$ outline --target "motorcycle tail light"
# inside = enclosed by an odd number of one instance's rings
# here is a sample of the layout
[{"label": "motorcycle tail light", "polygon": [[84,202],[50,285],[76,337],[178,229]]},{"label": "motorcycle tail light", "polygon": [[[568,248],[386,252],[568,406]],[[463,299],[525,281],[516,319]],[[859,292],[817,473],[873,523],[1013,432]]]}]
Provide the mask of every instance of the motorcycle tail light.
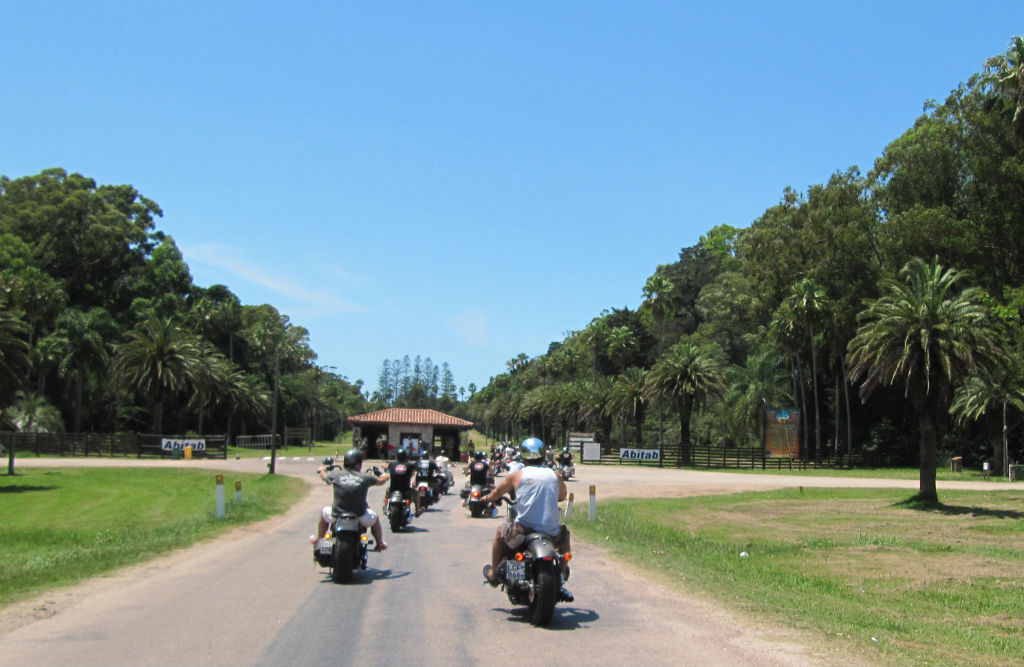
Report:
[{"label": "motorcycle tail light", "polygon": [[563,559],[567,562],[572,560],[572,556],[571,552],[563,555]]},{"label": "motorcycle tail light", "polygon": [[364,534],[364,535],[361,536],[361,541],[364,542],[368,542],[368,536]]},{"label": "motorcycle tail light", "polygon": [[517,552],[514,557],[517,562],[521,562],[526,559],[525,558],[525,554],[522,552]]},{"label": "motorcycle tail light", "polygon": [[476,491],[475,490],[472,494],[473,497],[476,498],[480,496],[480,492]]}]

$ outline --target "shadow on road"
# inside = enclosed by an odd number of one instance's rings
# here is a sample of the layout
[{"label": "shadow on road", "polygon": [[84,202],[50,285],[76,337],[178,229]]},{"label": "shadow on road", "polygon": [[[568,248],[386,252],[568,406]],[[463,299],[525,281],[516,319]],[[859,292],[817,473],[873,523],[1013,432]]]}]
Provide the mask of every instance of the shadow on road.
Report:
[{"label": "shadow on road", "polygon": [[[599,615],[596,611],[574,607],[557,606],[551,624],[544,629],[560,631],[578,629],[599,619]],[[529,624],[529,609],[525,607],[511,609],[505,608],[494,608],[493,611],[505,612],[509,621],[520,623]]]},{"label": "shadow on road", "polygon": [[367,569],[354,572],[352,580],[345,584],[334,584],[331,578],[330,572],[325,572],[321,583],[328,583],[339,586],[350,586],[367,585],[376,580],[383,580],[404,578],[410,575],[411,571],[395,571],[388,569],[380,570],[372,568]]}]

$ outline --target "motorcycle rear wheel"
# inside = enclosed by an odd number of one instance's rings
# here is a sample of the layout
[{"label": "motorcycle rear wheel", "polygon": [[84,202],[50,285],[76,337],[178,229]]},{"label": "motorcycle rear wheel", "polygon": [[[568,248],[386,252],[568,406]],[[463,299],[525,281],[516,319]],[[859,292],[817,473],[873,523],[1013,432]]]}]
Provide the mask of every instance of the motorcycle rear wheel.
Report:
[{"label": "motorcycle rear wheel", "polygon": [[403,527],[403,521],[404,507],[393,505],[389,509],[389,521],[392,532],[399,532]]},{"label": "motorcycle rear wheel", "polygon": [[542,627],[549,625],[552,619],[557,597],[559,580],[553,563],[548,561],[536,561],[534,564],[535,572],[534,589],[529,603],[530,619],[531,624]]},{"label": "motorcycle rear wheel", "polygon": [[332,580],[338,584],[351,582],[353,575],[353,565],[355,545],[347,536],[340,536],[334,542],[332,552],[331,566],[332,568]]}]

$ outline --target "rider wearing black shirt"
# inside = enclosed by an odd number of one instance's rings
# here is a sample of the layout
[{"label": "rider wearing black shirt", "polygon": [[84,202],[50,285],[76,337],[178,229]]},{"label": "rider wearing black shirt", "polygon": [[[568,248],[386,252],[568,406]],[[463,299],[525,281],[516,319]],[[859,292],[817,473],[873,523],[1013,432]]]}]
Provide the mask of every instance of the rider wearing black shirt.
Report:
[{"label": "rider wearing black shirt", "polygon": [[408,460],[408,451],[402,447],[396,454],[396,461],[389,464],[388,471],[390,475],[390,481],[389,494],[396,490],[400,491],[405,499],[411,498],[414,503],[417,516],[421,514],[419,496],[415,486],[416,468]]}]

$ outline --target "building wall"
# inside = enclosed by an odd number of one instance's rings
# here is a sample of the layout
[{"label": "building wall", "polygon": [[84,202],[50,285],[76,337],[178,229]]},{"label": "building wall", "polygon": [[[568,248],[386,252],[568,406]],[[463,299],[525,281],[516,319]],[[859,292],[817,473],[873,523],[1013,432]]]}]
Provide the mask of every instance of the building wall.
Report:
[{"label": "building wall", "polygon": [[388,437],[390,443],[397,449],[403,445],[401,434],[414,434],[418,433],[420,440],[429,443],[433,443],[433,426],[424,424],[389,424]]}]

